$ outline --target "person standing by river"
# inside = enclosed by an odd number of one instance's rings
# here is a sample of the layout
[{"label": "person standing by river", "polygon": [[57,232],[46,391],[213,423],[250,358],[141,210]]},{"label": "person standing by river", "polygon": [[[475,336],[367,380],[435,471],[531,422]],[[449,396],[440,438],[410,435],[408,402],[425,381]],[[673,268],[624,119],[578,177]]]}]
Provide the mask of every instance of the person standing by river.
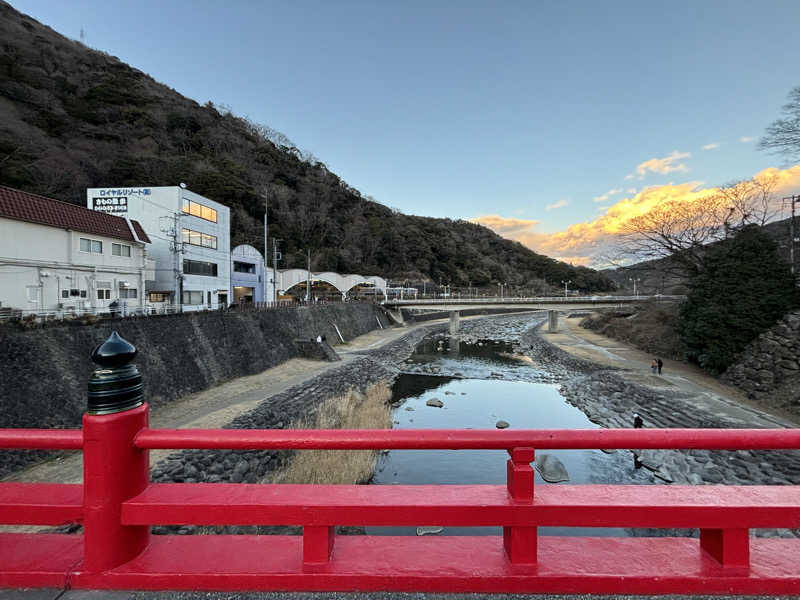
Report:
[{"label": "person standing by river", "polygon": [[654,358],[651,362],[651,370],[653,374],[656,374],[658,369],[658,363],[656,359]]},{"label": "person standing by river", "polygon": [[663,362],[661,358],[658,358],[657,361],[657,371],[658,375],[661,375],[662,372]]}]

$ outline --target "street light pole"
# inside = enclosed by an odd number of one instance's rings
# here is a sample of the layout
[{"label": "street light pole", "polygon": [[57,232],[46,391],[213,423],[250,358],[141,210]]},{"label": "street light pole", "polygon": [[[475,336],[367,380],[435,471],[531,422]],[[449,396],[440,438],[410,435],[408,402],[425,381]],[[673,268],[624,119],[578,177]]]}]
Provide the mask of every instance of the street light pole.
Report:
[{"label": "street light pole", "polygon": [[629,278],[629,281],[633,281],[633,285],[634,297],[638,297],[637,286],[637,282],[641,282],[641,278]]},{"label": "street light pole", "polygon": [[565,291],[564,293],[564,297],[567,298],[568,294],[568,284],[571,283],[571,280],[562,280],[561,283],[564,284]]}]

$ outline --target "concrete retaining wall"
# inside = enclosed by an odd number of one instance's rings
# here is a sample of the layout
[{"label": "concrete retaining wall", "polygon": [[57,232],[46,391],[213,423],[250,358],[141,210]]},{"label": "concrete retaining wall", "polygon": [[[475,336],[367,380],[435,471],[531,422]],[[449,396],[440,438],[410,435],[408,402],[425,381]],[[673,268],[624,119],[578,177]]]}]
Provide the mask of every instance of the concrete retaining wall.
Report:
[{"label": "concrete retaining wall", "polygon": [[[372,304],[348,303],[322,305],[258,312],[220,311],[105,321],[93,325],[64,324],[28,330],[10,324],[0,328],[0,428],[78,428],[85,408],[87,380],[94,367],[89,358],[92,348],[103,341],[113,329],[136,346],[139,353],[135,362],[143,375],[145,400],[155,407],[236,377],[255,374],[299,355],[294,339],[325,335],[328,340],[338,340],[334,322],[346,340],[378,328],[377,316],[384,326],[388,325],[385,315]],[[38,458],[39,452],[2,452],[0,456],[0,474]]]}]

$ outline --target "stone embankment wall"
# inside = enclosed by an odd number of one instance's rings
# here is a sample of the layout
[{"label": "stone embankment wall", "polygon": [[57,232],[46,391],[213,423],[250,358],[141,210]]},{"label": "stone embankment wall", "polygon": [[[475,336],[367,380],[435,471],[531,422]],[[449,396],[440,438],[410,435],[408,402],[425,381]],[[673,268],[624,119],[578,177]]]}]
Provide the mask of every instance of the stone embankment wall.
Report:
[{"label": "stone embankment wall", "polygon": [[[723,381],[746,391],[751,398],[761,399],[788,383],[796,383],[800,382],[800,310],[786,315],[775,326],[763,333],[746,347],[734,364],[720,377]],[[789,403],[796,406],[798,398],[789,399]]]},{"label": "stone embankment wall", "polygon": [[294,340],[325,335],[329,341],[338,340],[334,322],[346,340],[378,328],[378,318],[385,327],[389,323],[380,308],[370,304],[348,303],[253,312],[219,311],[105,321],[90,325],[61,325],[23,331],[11,325],[0,328],[0,396],[3,406],[0,416],[0,427],[33,428],[79,427],[86,404],[87,379],[94,367],[89,358],[92,348],[103,341],[113,328],[138,348],[136,363],[143,375],[145,398],[153,408],[233,378],[257,373],[300,355]]}]

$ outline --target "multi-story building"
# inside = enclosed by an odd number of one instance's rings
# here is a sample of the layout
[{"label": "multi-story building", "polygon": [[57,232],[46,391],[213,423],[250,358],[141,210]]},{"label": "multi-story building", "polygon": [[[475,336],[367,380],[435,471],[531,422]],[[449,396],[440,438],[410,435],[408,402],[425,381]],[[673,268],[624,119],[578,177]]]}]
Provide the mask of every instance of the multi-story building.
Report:
[{"label": "multi-story building", "polygon": [[231,298],[230,257],[230,212],[228,207],[191,191],[182,186],[162,187],[87,188],[87,208],[138,219],[151,234],[152,243],[149,252],[156,263],[156,278],[147,287],[148,302],[179,304],[185,310],[197,310],[227,306]]},{"label": "multi-story building", "polygon": [[[252,246],[244,244],[236,247],[231,251],[232,272],[231,279],[233,294],[233,301],[237,303],[264,302],[264,261],[260,252]],[[272,297],[267,300],[272,302]]]},{"label": "multi-story building", "polygon": [[139,222],[124,217],[90,211],[83,207],[6,187],[0,185],[0,301],[3,307],[33,312],[70,311],[104,312],[114,310],[121,312],[143,308],[146,282],[154,277],[154,266],[147,258],[146,248],[150,243],[149,237]]}]

